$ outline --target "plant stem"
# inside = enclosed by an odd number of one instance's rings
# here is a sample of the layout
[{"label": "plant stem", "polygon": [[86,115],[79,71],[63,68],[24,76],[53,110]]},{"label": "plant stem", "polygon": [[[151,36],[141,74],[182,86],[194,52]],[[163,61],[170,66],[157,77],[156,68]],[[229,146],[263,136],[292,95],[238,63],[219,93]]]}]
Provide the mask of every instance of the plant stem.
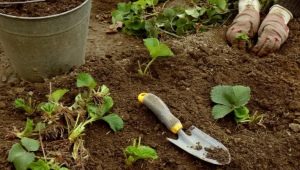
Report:
[{"label": "plant stem", "polygon": [[173,36],[177,38],[182,38],[182,37],[168,31],[164,30],[160,28],[159,29],[159,30],[169,35]]},{"label": "plant stem", "polygon": [[146,74],[150,66],[156,59],[157,58],[152,58],[152,59],[147,65],[144,71],[143,72],[144,76]]},{"label": "plant stem", "polygon": [[43,141],[42,143],[42,138],[40,132],[39,130],[39,138],[42,151],[45,162],[47,159],[46,154],[44,148]]}]

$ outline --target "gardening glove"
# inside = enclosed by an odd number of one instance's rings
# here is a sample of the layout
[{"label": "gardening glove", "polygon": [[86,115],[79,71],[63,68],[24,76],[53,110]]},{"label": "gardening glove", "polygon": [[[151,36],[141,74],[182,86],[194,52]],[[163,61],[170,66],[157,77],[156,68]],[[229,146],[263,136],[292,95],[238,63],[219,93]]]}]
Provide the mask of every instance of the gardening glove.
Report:
[{"label": "gardening glove", "polygon": [[269,53],[273,52],[279,49],[281,45],[285,42],[288,37],[289,31],[289,29],[284,18],[284,16],[279,13],[269,13],[264,20],[261,25],[258,32],[258,37],[259,35],[258,41],[256,45],[253,49],[254,52],[259,56],[265,55]]},{"label": "gardening glove", "polygon": [[244,10],[237,15],[229,29],[228,29],[226,34],[226,38],[229,43],[229,44],[234,45],[241,49],[245,49],[246,47],[247,41],[244,39],[240,39],[239,36],[243,34],[247,35],[251,39],[257,32],[260,21],[260,17],[259,13],[253,6],[249,5],[247,5]]}]

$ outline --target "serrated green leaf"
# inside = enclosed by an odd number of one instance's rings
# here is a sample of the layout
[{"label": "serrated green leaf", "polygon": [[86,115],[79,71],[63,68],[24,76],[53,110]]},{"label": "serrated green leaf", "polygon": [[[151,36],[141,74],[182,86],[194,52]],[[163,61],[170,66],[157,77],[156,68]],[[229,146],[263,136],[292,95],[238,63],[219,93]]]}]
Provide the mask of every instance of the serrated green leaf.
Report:
[{"label": "serrated green leaf", "polygon": [[87,87],[91,90],[95,88],[97,85],[96,81],[94,79],[90,74],[86,73],[80,73],[77,77],[77,84],[76,82],[77,87]]},{"label": "serrated green leaf", "polygon": [[13,162],[15,159],[16,158],[20,156],[27,151],[18,143],[16,143],[16,145],[15,143],[9,151],[8,160],[9,162]]},{"label": "serrated green leaf", "polygon": [[20,98],[17,98],[14,103],[15,103],[15,107],[18,108],[24,108],[26,104],[25,103],[24,99]]},{"label": "serrated green leaf", "polygon": [[52,112],[55,112],[57,106],[53,103],[48,102],[46,103],[41,103],[39,106],[42,111],[46,113],[50,116],[54,113]]},{"label": "serrated green leaf", "polygon": [[214,119],[219,119],[224,117],[228,114],[233,111],[233,108],[230,107],[225,105],[220,105],[218,104],[214,106],[212,112],[212,113]]},{"label": "serrated green leaf", "polygon": [[108,123],[111,129],[115,132],[120,130],[123,129],[124,123],[121,117],[120,117],[116,114],[112,113],[114,114],[110,114],[101,118],[103,120]]},{"label": "serrated green leaf", "polygon": [[26,137],[22,137],[24,138],[21,138],[21,143],[27,150],[28,151],[37,151],[39,149],[40,145],[38,140],[32,139]]},{"label": "serrated green leaf", "polygon": [[17,98],[14,102],[15,108],[24,110],[26,112],[30,114],[31,114],[35,111],[34,110],[30,105],[26,103],[24,99],[20,98]]},{"label": "serrated green leaf", "polygon": [[34,126],[33,120],[32,120],[28,118],[27,119],[26,124],[24,130],[22,132],[16,133],[16,136],[19,138],[25,137],[30,135],[32,133]]},{"label": "serrated green leaf", "polygon": [[31,170],[50,170],[50,166],[43,160],[40,159],[36,161],[31,163],[29,167]]},{"label": "serrated green leaf", "polygon": [[250,93],[251,91],[249,87],[241,86],[233,86],[233,88],[234,94],[237,99],[235,105],[236,103],[237,108],[238,107],[245,105],[249,102],[251,96]]},{"label": "serrated green leaf", "polygon": [[53,93],[49,95],[49,101],[56,103],[58,103],[61,98],[70,90],[67,89],[59,89],[57,90],[53,92],[51,92]]}]

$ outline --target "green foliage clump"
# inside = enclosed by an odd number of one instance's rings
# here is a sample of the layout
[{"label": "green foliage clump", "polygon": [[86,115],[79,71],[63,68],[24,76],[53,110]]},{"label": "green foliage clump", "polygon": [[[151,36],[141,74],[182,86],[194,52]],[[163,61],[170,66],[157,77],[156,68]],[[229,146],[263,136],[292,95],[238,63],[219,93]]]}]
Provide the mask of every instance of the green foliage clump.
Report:
[{"label": "green foliage clump", "polygon": [[22,137],[20,143],[17,143],[13,145],[9,152],[8,159],[8,161],[13,163],[16,170],[25,170],[29,169],[34,170],[66,170],[68,169],[59,165],[52,159],[49,161],[37,158],[35,154],[35,152],[39,150],[40,146],[40,144],[38,140],[33,139],[25,137]]},{"label": "green foliage clump", "polygon": [[212,112],[214,119],[219,119],[224,117],[228,114],[234,111],[235,119],[237,122],[241,123],[249,121],[250,117],[249,114],[249,110],[246,106],[246,105],[250,99],[250,91],[251,91],[249,87],[239,86],[232,86],[220,85],[214,87],[211,92],[211,100],[216,104],[213,108]]},{"label": "green foliage clump", "polygon": [[205,30],[205,27],[202,25],[210,25],[222,22],[229,12],[227,0],[209,0],[204,4],[200,6],[194,2],[188,7],[178,7],[160,8],[156,7],[158,0],[138,0],[134,2],[122,3],[118,3],[117,9],[112,12],[112,21],[113,25],[122,25],[122,29],[125,33],[144,36],[151,37],[158,37],[161,33],[165,33],[176,36],[177,35],[183,35],[192,32]]}]

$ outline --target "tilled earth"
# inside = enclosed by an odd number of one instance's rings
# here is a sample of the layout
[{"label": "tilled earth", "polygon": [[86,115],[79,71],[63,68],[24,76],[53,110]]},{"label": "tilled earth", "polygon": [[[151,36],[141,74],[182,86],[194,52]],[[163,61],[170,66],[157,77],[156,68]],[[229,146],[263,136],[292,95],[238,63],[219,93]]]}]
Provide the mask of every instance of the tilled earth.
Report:
[{"label": "tilled earth", "polygon": [[[300,101],[300,21],[294,20],[290,25],[290,37],[279,52],[262,57],[229,47],[223,38],[226,28],[220,28],[212,29],[207,32],[187,36],[183,39],[165,38],[165,42],[170,45],[176,55],[172,59],[158,60],[151,67],[151,75],[142,77],[137,74],[138,62],[144,63],[148,61],[149,57],[141,39],[121,34],[108,35],[104,33],[108,25],[109,13],[115,6],[116,2],[112,0],[94,1],[94,6],[88,42],[87,60],[85,65],[67,74],[56,77],[44,83],[32,83],[11,81],[11,84],[2,83],[0,93],[0,169],[10,169],[11,165],[6,162],[7,152],[15,141],[8,138],[13,126],[21,129],[24,125],[26,117],[14,108],[12,102],[17,97],[25,96],[26,92],[33,91],[36,98],[45,100],[44,96],[48,93],[49,81],[51,81],[54,88],[68,87],[72,91],[65,100],[69,101],[73,99],[75,92],[75,82],[76,74],[83,71],[91,73],[97,81],[108,86],[115,101],[114,112],[119,114],[125,121],[124,129],[120,132],[115,133],[111,132],[108,126],[100,121],[88,127],[85,137],[85,145],[90,153],[90,159],[85,165],[86,169],[125,169],[123,149],[132,143],[132,139],[142,136],[142,143],[157,149],[159,159],[152,161],[138,161],[132,169],[279,169],[300,169],[300,128]],[[182,122],[185,128],[194,125],[219,140],[229,148],[233,161],[227,166],[217,166],[206,163],[186,153],[165,140],[166,137],[177,138],[163,126],[148,109],[137,103],[137,95],[141,92],[152,92],[159,96],[166,102],[170,109]],[[243,85],[252,87],[251,99],[248,105],[251,113],[257,112],[264,115],[262,125],[253,124],[249,125],[237,125],[231,115],[220,121],[213,120],[211,116],[212,103],[210,99],[210,89],[217,84]],[[6,62],[2,52],[1,61]],[[11,78],[7,75],[5,81]]]}]

